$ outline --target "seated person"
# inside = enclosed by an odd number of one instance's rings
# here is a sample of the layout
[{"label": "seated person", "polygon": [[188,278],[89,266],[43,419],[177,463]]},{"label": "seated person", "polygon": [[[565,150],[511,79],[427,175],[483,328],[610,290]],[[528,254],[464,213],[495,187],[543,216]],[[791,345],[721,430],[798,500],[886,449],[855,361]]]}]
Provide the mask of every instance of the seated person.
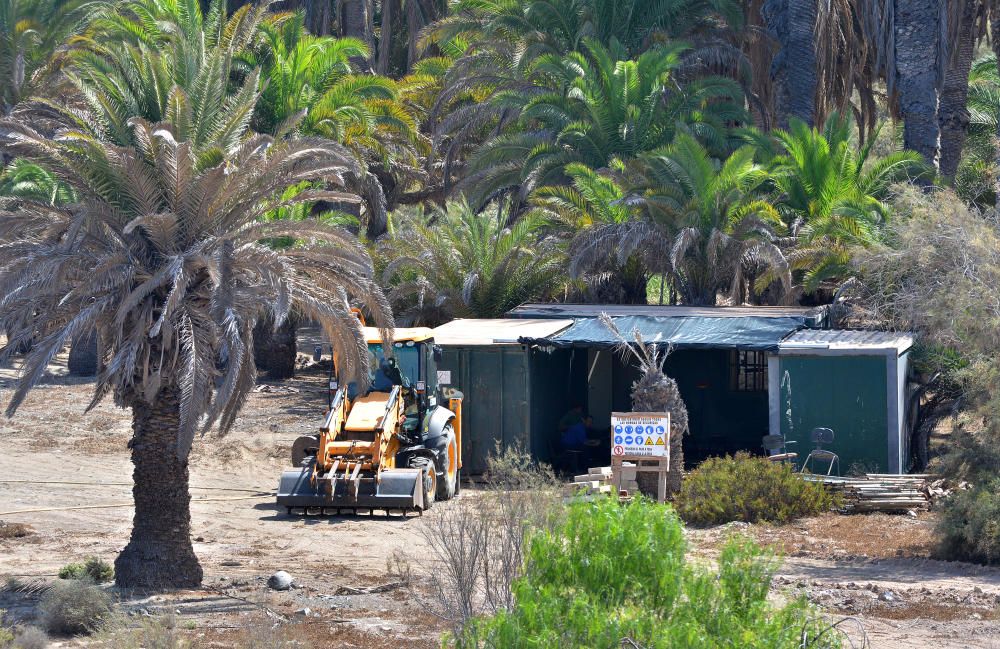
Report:
[{"label": "seated person", "polygon": [[404,381],[395,358],[390,357],[388,358],[383,358],[374,374],[371,391],[378,392],[390,392],[394,386],[404,386]]},{"label": "seated person", "polygon": [[583,450],[587,444],[589,427],[592,420],[589,416],[584,414],[582,404],[574,403],[570,410],[560,419],[558,426],[562,450]]}]

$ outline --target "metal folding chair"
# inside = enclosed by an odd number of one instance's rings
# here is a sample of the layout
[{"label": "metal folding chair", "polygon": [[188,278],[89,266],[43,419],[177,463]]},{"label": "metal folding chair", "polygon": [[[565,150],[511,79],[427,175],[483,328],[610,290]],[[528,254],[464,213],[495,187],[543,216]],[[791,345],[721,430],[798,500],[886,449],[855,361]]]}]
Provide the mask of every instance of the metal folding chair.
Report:
[{"label": "metal folding chair", "polygon": [[826,475],[833,475],[832,471],[835,465],[837,468],[837,476],[840,472],[839,457],[834,451],[823,448],[834,443],[834,430],[822,427],[817,427],[812,430],[811,435],[811,440],[815,447],[807,456],[803,463],[801,470],[802,473],[815,473],[810,467],[810,462],[829,462]]},{"label": "metal folding chair", "polygon": [[787,445],[797,443],[794,441],[787,441],[783,435],[777,434],[769,434],[762,437],[762,446],[766,451],[768,460],[775,462],[786,462],[794,460],[798,457],[797,453],[787,451]]}]

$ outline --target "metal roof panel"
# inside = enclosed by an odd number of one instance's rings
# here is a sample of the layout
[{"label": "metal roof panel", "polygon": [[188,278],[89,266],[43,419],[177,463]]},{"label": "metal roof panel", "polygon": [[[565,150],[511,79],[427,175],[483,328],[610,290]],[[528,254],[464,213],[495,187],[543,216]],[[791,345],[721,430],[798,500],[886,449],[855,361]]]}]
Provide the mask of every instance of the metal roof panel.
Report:
[{"label": "metal roof panel", "polygon": [[566,319],[525,319],[503,318],[501,319],[458,319],[437,327],[432,332],[436,343],[444,345],[463,346],[479,346],[499,344],[518,344],[521,338],[543,338],[554,335],[572,325],[574,320]]}]

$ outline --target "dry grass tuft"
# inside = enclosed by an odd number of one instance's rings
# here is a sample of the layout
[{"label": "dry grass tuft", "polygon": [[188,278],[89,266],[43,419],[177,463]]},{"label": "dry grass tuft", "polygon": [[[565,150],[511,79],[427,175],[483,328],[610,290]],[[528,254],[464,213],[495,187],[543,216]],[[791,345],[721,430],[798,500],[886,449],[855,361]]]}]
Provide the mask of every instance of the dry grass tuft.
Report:
[{"label": "dry grass tuft", "polygon": [[30,525],[20,523],[13,523],[0,520],[0,539],[10,539],[27,537],[35,533],[33,529]]}]

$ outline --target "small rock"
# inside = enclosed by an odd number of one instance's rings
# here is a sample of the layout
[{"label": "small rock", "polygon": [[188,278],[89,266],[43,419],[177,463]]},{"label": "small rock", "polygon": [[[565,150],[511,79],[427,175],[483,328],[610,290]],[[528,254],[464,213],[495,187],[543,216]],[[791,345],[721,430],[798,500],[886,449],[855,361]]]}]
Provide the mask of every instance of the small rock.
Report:
[{"label": "small rock", "polygon": [[287,590],[291,587],[293,580],[291,575],[284,571],[278,571],[271,576],[268,580],[267,583],[270,588],[281,591]]},{"label": "small rock", "polygon": [[294,614],[299,615],[306,617],[310,616],[312,612],[310,608],[307,607],[296,610]]},{"label": "small rock", "polygon": [[909,517],[916,518],[917,516],[917,514],[915,510],[908,510],[907,513]]},{"label": "small rock", "polygon": [[204,542],[205,540],[203,536],[199,536],[194,539],[195,542]]},{"label": "small rock", "polygon": [[879,593],[879,600],[887,602],[891,602],[895,601],[896,597],[891,591],[887,590]]}]

